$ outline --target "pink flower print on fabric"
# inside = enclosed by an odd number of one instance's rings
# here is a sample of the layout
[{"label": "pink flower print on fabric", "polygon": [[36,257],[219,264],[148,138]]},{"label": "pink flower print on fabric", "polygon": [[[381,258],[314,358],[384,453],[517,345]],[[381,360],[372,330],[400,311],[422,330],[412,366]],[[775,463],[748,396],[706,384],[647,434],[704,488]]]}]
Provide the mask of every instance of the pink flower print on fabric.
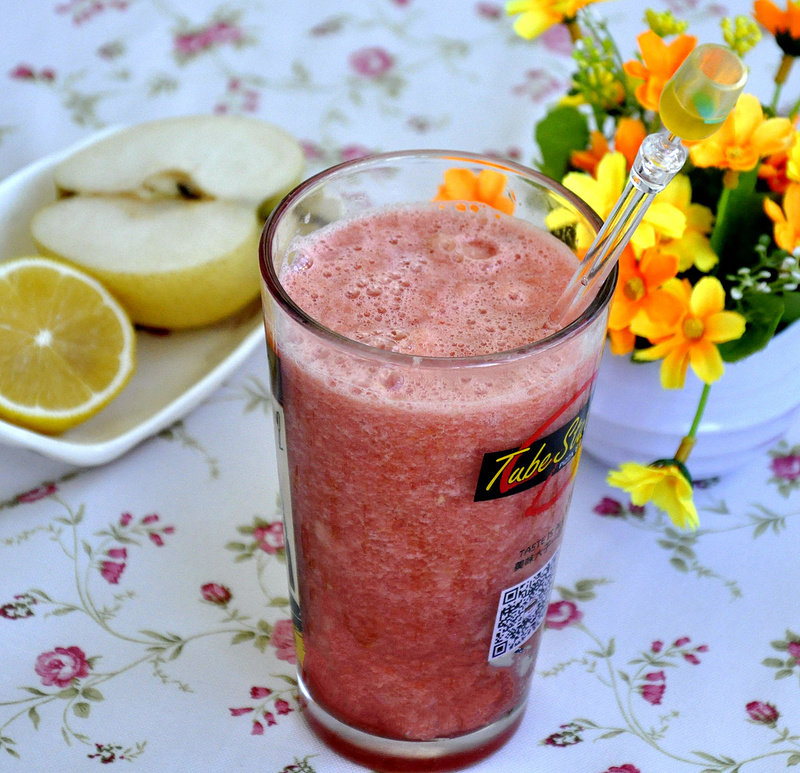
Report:
[{"label": "pink flower print on fabric", "polygon": [[210,603],[224,606],[232,599],[232,593],[227,587],[218,583],[209,582],[201,586],[201,594],[204,600]]},{"label": "pink flower print on fabric", "polygon": [[16,620],[28,618],[34,615],[34,611],[32,607],[39,602],[35,597],[28,593],[22,593],[14,596],[12,601],[0,606],[0,617],[10,620]]},{"label": "pink flower print on fabric", "polygon": [[52,495],[57,492],[57,488],[55,484],[50,483],[37,487],[17,496],[16,501],[19,503],[30,503],[38,501]]},{"label": "pink flower print on fabric", "polygon": [[800,455],[796,454],[789,454],[784,456],[778,456],[772,459],[770,466],[771,470],[775,477],[787,481],[795,481],[800,479]]},{"label": "pink flower print on fabric", "polygon": [[89,663],[85,654],[78,646],[56,647],[54,650],[42,653],[38,656],[35,665],[35,671],[41,678],[42,685],[55,687],[62,688],[69,686],[73,679],[80,679],[89,675]]},{"label": "pink flower print on fabric", "polygon": [[376,46],[362,48],[352,53],[349,58],[350,67],[359,75],[366,78],[373,79],[377,78],[387,73],[394,65],[394,58],[384,48]]},{"label": "pink flower print on fabric", "polygon": [[582,742],[583,739],[580,733],[585,728],[576,722],[571,722],[560,726],[560,731],[551,734],[542,742],[544,745],[556,747],[567,747]]},{"label": "pink flower print on fabric", "polygon": [[787,649],[790,655],[794,658],[797,665],[800,665],[800,641],[792,641],[788,643]]},{"label": "pink flower print on fabric", "polygon": [[550,604],[547,609],[545,621],[547,628],[557,629],[562,629],[571,624],[579,622],[582,618],[583,614],[572,601],[562,600]]},{"label": "pink flower print on fabric", "polygon": [[638,689],[644,700],[653,705],[658,705],[660,704],[666,689],[665,680],[665,675],[663,671],[658,671],[649,673],[644,675],[644,682],[640,684]]},{"label": "pink flower print on fabric", "polygon": [[340,148],[340,157],[342,161],[349,161],[364,157],[371,154],[370,149],[362,145],[354,144],[350,144]]},{"label": "pink flower print on fabric", "polygon": [[100,572],[102,577],[111,584],[118,584],[121,576],[126,567],[127,549],[123,547],[109,549],[106,554],[108,558],[100,563]]},{"label": "pink flower print on fabric", "polygon": [[284,699],[277,699],[274,704],[276,712],[280,715],[286,715],[293,711],[289,703]]},{"label": "pink flower print on fabric", "polygon": [[260,549],[269,554],[275,554],[285,547],[285,543],[283,523],[279,521],[263,526],[256,526],[253,531],[253,536],[257,543]]},{"label": "pink flower print on fabric", "polygon": [[222,20],[201,29],[176,35],[174,39],[174,49],[181,57],[186,58],[195,56],[214,47],[229,44],[236,45],[244,41],[244,35],[241,29],[227,21]]},{"label": "pink flower print on fabric", "polygon": [[292,664],[296,664],[296,653],[294,645],[294,630],[291,620],[287,619],[275,622],[270,641],[271,645],[276,648],[276,655],[278,659],[283,660]]},{"label": "pink flower print on fabric", "polygon": [[780,715],[775,706],[766,702],[758,701],[750,701],[745,707],[748,715],[751,721],[758,724],[763,724],[771,727],[775,726]]},{"label": "pink flower print on fabric", "polygon": [[627,763],[620,766],[613,766],[609,768],[605,773],[641,773],[637,767],[629,763]]},{"label": "pink flower print on fabric", "polygon": [[106,560],[101,562],[100,570],[101,575],[105,580],[111,584],[118,584],[121,576],[126,566],[125,563]]}]

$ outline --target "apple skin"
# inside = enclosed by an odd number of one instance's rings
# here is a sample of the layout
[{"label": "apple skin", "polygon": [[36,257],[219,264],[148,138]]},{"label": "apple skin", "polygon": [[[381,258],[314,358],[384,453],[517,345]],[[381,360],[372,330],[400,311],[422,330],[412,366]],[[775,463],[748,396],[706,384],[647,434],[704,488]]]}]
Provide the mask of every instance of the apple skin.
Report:
[{"label": "apple skin", "polygon": [[217,323],[253,302],[259,295],[258,242],[265,218],[277,202],[301,180],[304,169],[302,148],[289,134],[271,124],[248,117],[204,115],[162,119],[128,127],[92,143],[61,162],[53,174],[59,199],[35,212],[30,231],[40,253],[76,265],[100,281],[121,301],[135,324],[175,330]]}]

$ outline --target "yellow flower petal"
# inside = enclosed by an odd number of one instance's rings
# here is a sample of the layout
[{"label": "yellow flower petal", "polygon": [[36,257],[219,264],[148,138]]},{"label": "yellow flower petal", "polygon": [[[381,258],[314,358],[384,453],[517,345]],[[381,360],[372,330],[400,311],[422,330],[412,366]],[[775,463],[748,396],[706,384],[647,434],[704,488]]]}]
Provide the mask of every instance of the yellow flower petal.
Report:
[{"label": "yellow flower petal", "polygon": [[690,348],[689,355],[689,359],[692,369],[699,379],[705,383],[710,384],[716,381],[723,375],[724,367],[722,359],[716,346],[708,341],[702,341]]},{"label": "yellow flower petal", "polygon": [[689,354],[688,347],[682,346],[677,346],[670,351],[663,359],[660,373],[661,384],[664,389],[682,389],[685,383],[685,379],[689,364]]},{"label": "yellow flower petal", "polygon": [[741,314],[731,311],[725,311],[712,315],[705,320],[705,336],[707,340],[713,343],[721,343],[738,339],[745,332],[745,319]]},{"label": "yellow flower petal", "polygon": [[699,520],[692,496],[692,486],[677,464],[670,464],[645,466],[640,464],[630,462],[621,464],[619,469],[610,471],[606,481],[611,485],[622,489],[629,493],[633,504],[641,506],[650,502],[667,513],[674,524],[680,528],[696,529]]},{"label": "yellow flower petal", "polygon": [[691,311],[693,315],[703,319],[708,315],[716,313],[724,309],[725,299],[725,292],[721,283],[714,277],[707,276],[701,278],[695,285],[692,291],[690,302]]}]

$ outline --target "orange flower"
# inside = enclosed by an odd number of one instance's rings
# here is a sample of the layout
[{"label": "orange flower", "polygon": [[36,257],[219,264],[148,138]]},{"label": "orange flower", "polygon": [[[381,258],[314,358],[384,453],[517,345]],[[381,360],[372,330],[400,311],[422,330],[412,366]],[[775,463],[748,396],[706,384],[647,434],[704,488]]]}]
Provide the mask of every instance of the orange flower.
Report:
[{"label": "orange flower", "polygon": [[506,175],[490,169],[484,169],[477,175],[469,169],[461,168],[452,168],[445,171],[444,176],[444,184],[439,187],[437,196],[432,200],[437,201],[465,201],[482,203],[508,214],[512,214],[515,206],[514,201],[505,194],[507,179]]},{"label": "orange flower", "polygon": [[753,14],[756,20],[772,34],[783,51],[791,56],[800,56],[800,3],[796,0],[788,0],[784,12],[770,0],[756,0],[753,7]]},{"label": "orange flower", "polygon": [[628,168],[632,166],[641,144],[647,134],[647,130],[641,120],[629,117],[622,117],[619,121],[616,130],[614,144],[617,151],[622,152],[626,159]]},{"label": "orange flower", "polygon": [[624,71],[633,78],[644,81],[635,88],[635,96],[645,109],[657,111],[661,93],[665,85],[696,45],[697,39],[692,35],[680,34],[669,45],[651,29],[638,36],[637,40],[641,51],[642,61],[632,60],[624,64]]},{"label": "orange flower", "polygon": [[674,279],[665,284],[664,289],[673,293],[683,306],[683,310],[676,325],[670,328],[662,324],[641,318],[637,318],[637,333],[657,342],[654,346],[636,352],[635,359],[646,361],[663,359],[660,373],[662,386],[666,389],[681,389],[689,366],[702,381],[709,384],[722,377],[724,366],[716,344],[740,338],[745,328],[745,318],[738,313],[724,310],[725,291],[718,279],[704,275],[693,288],[687,280]]},{"label": "orange flower", "polygon": [[715,133],[690,148],[691,161],[698,167],[714,167],[736,171],[747,171],[753,169],[761,158],[787,150],[792,142],[793,128],[790,119],[782,117],[766,118],[758,98],[752,94],[742,93],[733,110]]},{"label": "orange flower", "polygon": [[758,174],[759,178],[765,180],[769,188],[775,193],[781,194],[785,192],[788,185],[787,168],[788,154],[785,152],[779,152],[769,156],[763,160],[759,167]]},{"label": "orange flower", "polygon": [[683,309],[682,304],[673,294],[660,289],[663,284],[677,275],[679,260],[677,255],[662,252],[656,248],[651,248],[644,251],[639,261],[629,244],[622,253],[619,263],[619,277],[611,307],[608,326],[615,331],[633,327],[641,315],[670,327],[675,325]]},{"label": "orange flower", "polygon": [[764,210],[773,222],[774,239],[778,246],[791,253],[800,246],[800,183],[792,183],[788,187],[784,195],[782,208],[774,201],[768,198],[764,199]]},{"label": "orange flower", "polygon": [[[642,141],[647,133],[645,126],[641,120],[628,117],[622,117],[617,126],[614,138],[615,149],[623,154],[628,170],[632,166]],[[588,149],[581,151],[573,151],[570,158],[571,166],[584,171],[594,176],[599,162],[609,151],[609,145],[604,135],[598,131],[592,131],[590,135],[590,144]]]},{"label": "orange flower", "polygon": [[609,151],[608,143],[602,132],[595,130],[590,133],[590,142],[589,147],[585,150],[577,150],[572,152],[570,158],[570,163],[573,168],[581,170],[594,176],[598,165],[600,161]]}]

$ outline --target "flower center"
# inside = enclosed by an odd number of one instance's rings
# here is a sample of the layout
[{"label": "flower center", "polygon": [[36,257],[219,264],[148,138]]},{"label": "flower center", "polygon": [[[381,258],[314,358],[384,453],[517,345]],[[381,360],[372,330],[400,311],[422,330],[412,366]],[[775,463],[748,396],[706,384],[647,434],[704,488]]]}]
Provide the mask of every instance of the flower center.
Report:
[{"label": "flower center", "polygon": [[703,321],[695,317],[687,317],[684,321],[682,326],[685,337],[691,340],[698,340],[703,336],[704,330],[704,326]]},{"label": "flower center", "polygon": [[629,279],[625,284],[623,288],[623,293],[626,298],[631,301],[639,301],[645,294],[645,284],[641,277],[636,276]]}]

